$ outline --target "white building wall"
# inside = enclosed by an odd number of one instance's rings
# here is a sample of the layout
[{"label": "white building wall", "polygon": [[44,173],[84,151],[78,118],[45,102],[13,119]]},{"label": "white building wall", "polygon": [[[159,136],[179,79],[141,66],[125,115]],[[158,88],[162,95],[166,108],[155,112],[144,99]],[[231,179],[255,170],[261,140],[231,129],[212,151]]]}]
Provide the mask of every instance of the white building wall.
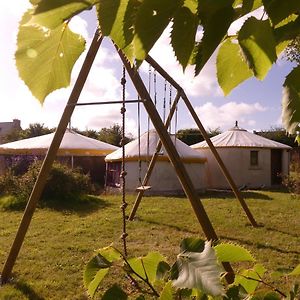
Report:
[{"label": "white building wall", "polygon": [[[245,185],[250,188],[258,188],[263,185],[267,187],[271,186],[271,153],[269,149],[253,148],[216,148],[219,154],[237,186],[240,187]],[[207,157],[206,171],[207,181],[207,188],[228,189],[230,187],[217,162],[209,149],[196,149]],[[258,151],[258,166],[250,166],[250,151],[253,150]]]},{"label": "white building wall", "polygon": [[[181,194],[183,193],[181,185],[178,179],[174,167],[168,162],[158,161],[155,166],[148,184],[152,188],[146,193],[151,194]],[[204,171],[204,164],[190,163],[184,163],[185,166],[197,191],[203,191],[206,187],[206,181]],[[126,190],[134,192],[141,184],[139,181],[139,171],[138,162],[134,161],[132,162],[127,162],[125,167],[127,172],[126,181]],[[143,179],[148,167],[146,162],[142,162],[141,181]]]}]

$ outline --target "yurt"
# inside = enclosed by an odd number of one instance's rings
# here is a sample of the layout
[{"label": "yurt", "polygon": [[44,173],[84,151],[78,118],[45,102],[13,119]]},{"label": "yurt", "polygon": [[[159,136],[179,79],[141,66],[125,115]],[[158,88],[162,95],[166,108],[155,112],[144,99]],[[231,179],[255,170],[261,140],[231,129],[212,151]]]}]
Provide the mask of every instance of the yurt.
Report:
[{"label": "yurt", "polygon": [[[151,157],[155,152],[159,137],[155,130],[150,130],[142,135],[137,139],[125,145],[125,169],[127,173],[126,180],[126,190],[133,193],[139,187],[141,187],[141,183],[147,170]],[[148,186],[147,194],[156,195],[171,195],[182,194],[183,191],[174,169],[170,162],[165,149],[162,147],[150,179]],[[204,170],[204,166],[206,159],[203,155],[189,147],[189,146],[177,139],[172,134],[171,138],[197,191],[202,191],[206,188],[206,184]],[[117,190],[120,186],[120,174],[122,159],[122,150],[121,148],[106,156],[105,160],[107,164],[106,171],[107,169],[106,184],[108,190]]]},{"label": "yurt", "polygon": [[[236,126],[229,130],[212,138],[211,139],[219,154],[238,187],[253,188],[268,187],[280,185],[282,181],[282,176],[287,175],[289,171],[289,156],[290,146],[274,141],[249,132],[247,130],[239,128],[236,121]],[[225,189],[230,187],[217,162],[209,148],[207,143],[204,141],[190,146],[207,158],[206,170],[207,182],[208,188]]]},{"label": "yurt", "polygon": [[[104,159],[106,155],[118,149],[118,147],[79,134],[71,130],[67,129],[62,140],[57,156],[57,159],[62,162],[75,167],[79,166],[83,169],[84,173],[89,173],[93,182],[97,182],[100,184],[104,184],[105,169],[105,164]],[[54,133],[26,139],[0,145],[0,167],[2,172],[17,161],[30,161],[44,157],[54,137]]]}]

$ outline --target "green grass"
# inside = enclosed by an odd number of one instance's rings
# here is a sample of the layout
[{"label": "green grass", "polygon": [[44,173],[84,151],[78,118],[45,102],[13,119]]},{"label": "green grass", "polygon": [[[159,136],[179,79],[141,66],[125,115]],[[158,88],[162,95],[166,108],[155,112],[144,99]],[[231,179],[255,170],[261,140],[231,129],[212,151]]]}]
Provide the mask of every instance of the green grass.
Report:
[{"label": "green grass", "polygon": [[[85,204],[79,203],[73,208],[50,209],[50,208],[37,209],[34,216],[13,272],[13,283],[0,287],[0,299],[87,299],[82,281],[82,275],[85,264],[93,254],[93,250],[113,243],[120,247],[119,238],[121,234],[120,196],[101,196],[98,200],[93,199]],[[255,218],[262,226],[258,228],[251,227],[240,205],[231,193],[217,193],[205,194],[201,198],[216,231],[222,241],[228,241],[241,244],[251,251],[259,262],[263,263],[269,270],[285,269],[290,270],[300,263],[300,199],[296,198],[285,192],[275,191],[251,191],[243,194]],[[142,202],[135,221],[128,223],[128,248],[130,256],[146,254],[149,250],[157,250],[166,256],[170,261],[174,260],[179,250],[178,246],[183,237],[194,236],[204,237],[200,226],[187,199],[183,198],[151,197],[145,197]],[[6,258],[22,215],[22,211],[0,211],[0,267],[2,268]],[[128,196],[128,214],[134,200],[134,196]],[[278,283],[284,287],[284,282]],[[242,267],[238,265],[233,268]]]}]

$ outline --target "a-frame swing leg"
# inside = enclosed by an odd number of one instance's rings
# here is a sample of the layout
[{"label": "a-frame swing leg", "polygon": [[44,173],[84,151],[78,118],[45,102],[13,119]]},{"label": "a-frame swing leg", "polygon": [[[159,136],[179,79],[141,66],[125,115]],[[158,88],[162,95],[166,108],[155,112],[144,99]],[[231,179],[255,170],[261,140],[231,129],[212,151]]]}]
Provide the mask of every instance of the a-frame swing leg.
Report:
[{"label": "a-frame swing leg", "polygon": [[[161,150],[162,144],[160,140],[159,140],[156,147],[156,150],[153,155],[151,159],[147,170],[143,180],[142,182],[142,186],[147,186],[149,180],[152,174],[154,167],[156,163],[159,152]],[[181,96],[181,91],[177,91],[177,92],[176,96],[174,100],[167,119],[165,123],[165,127],[167,130],[170,125],[173,116],[176,110],[177,105],[179,100]],[[142,189],[140,190],[139,190],[135,201],[132,209],[128,218],[128,220],[132,221],[133,220],[135,215],[143,196],[145,191]]]},{"label": "a-frame swing leg", "polygon": [[55,133],[51,144],[46,155],[37,179],[30,196],[12,246],[2,271],[0,283],[3,284],[8,281],[22,245],[33,215],[44,188],[48,176],[66,129],[82,90],[102,40],[102,37],[97,30],[88,52],[70,96]]},{"label": "a-frame swing leg", "polygon": [[[199,198],[191,180],[167,131],[147,90],[143,82],[138,73],[131,66],[122,52],[119,49],[118,52],[129,75],[134,85],[155,128],[163,145],[167,152],[170,160],[175,170],[187,197],[188,197],[198,220],[203,230],[205,235],[208,240],[218,240],[217,235],[203,206]],[[234,279],[234,273],[230,263],[223,263],[224,268],[227,272],[226,279],[229,283],[232,283]]]},{"label": "a-frame swing leg", "polygon": [[148,55],[146,61],[158,72],[165,78],[177,89],[182,91],[181,96],[185,104],[198,127],[202,135],[207,143],[215,158],[218,164],[229,184],[236,197],[240,203],[248,218],[253,227],[258,227],[258,225],[246,203],[236,185],[233,179],[221,158],[206,132],[198,116],[185,93],[180,86],[153,58]]}]

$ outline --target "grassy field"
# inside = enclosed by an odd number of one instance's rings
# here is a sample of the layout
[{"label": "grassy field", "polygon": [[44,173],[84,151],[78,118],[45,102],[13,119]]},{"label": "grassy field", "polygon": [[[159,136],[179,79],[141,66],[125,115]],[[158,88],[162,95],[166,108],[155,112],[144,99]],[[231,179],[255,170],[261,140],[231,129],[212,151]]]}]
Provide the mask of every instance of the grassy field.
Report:
[{"label": "grassy field", "polygon": [[[78,206],[71,210],[39,209],[35,213],[25,241],[14,269],[13,283],[0,287],[0,299],[87,299],[82,281],[83,268],[95,249],[111,244],[120,245],[119,239],[121,232],[120,196],[102,196],[85,205]],[[221,240],[238,243],[248,248],[261,263],[271,270],[285,269],[289,270],[300,263],[300,200],[285,192],[271,191],[250,191],[243,194],[254,216],[261,227],[257,228],[251,227],[240,205],[231,193],[216,193],[206,194],[201,197],[204,205],[216,231]],[[143,255],[152,250],[157,250],[164,254],[170,261],[174,260],[179,250],[178,246],[183,237],[194,236],[204,237],[201,229],[195,217],[188,200],[184,198],[146,197],[142,202],[135,221],[128,223],[128,247],[130,255]],[[22,215],[22,211],[0,211],[0,264],[2,268]],[[128,201],[131,205],[135,197],[128,195]],[[281,280],[280,285],[285,285]]]}]

